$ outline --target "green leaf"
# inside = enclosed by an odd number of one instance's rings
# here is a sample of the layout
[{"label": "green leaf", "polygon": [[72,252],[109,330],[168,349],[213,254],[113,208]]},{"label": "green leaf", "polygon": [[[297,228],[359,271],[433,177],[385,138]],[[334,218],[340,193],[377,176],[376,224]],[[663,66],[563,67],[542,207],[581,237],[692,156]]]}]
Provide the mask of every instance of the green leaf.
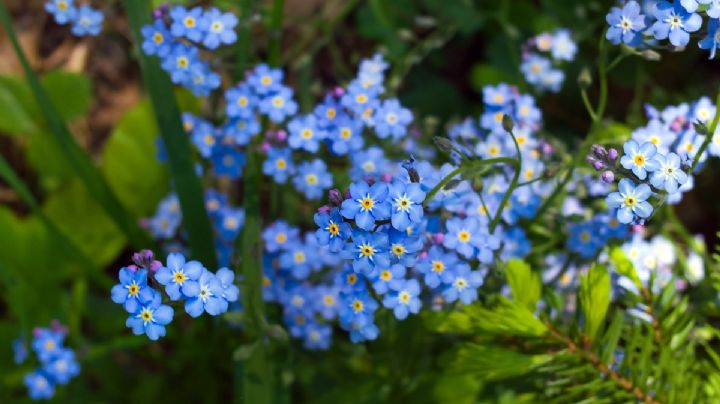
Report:
[{"label": "green leaf", "polygon": [[166,168],[158,162],[156,140],[158,132],[149,100],[144,100],[127,112],[118,122],[104,148],[102,158],[102,170],[109,184],[123,204],[135,215],[141,217],[151,215],[156,208],[158,201],[168,193],[168,177]]},{"label": "green leaf", "polygon": [[636,270],[634,266],[621,247],[613,247],[610,251],[609,258],[614,267],[615,272],[630,279],[639,289],[643,287],[641,283]]},{"label": "green leaf", "polygon": [[511,259],[507,264],[505,270],[507,279],[512,292],[513,300],[522,305],[532,312],[534,312],[541,295],[541,283],[539,274],[533,271],[527,263],[519,259]]},{"label": "green leaf", "polygon": [[30,110],[32,103],[32,96],[28,87],[21,79],[7,76],[2,76],[0,79],[0,132],[11,135],[15,135],[34,132],[37,128]]},{"label": "green leaf", "polygon": [[480,332],[498,335],[504,335],[509,334],[518,336],[535,337],[542,336],[548,331],[546,326],[530,311],[524,306],[501,296],[493,307],[484,307],[478,303],[471,305],[459,307],[453,311],[442,313],[427,313],[428,324],[430,328],[443,333],[475,334]]},{"label": "green leaf", "polygon": [[[193,155],[189,137],[185,135],[178,106],[169,77],[161,68],[157,58],[147,56],[142,52],[138,52],[143,78],[151,99],[155,115],[168,156],[171,173],[183,214],[183,224],[188,237],[188,242],[194,258],[200,260],[208,267],[217,267],[217,259],[212,228],[205,206],[202,186],[195,172]],[[134,36],[136,44],[140,43],[141,36],[140,31],[143,25],[150,23],[151,10],[148,2],[141,0],[125,0],[123,1]]]},{"label": "green leaf", "polygon": [[590,269],[587,274],[581,277],[580,284],[579,296],[585,320],[585,334],[592,340],[597,334],[604,321],[610,302],[610,277],[605,265],[594,264]]},{"label": "green leaf", "polygon": [[472,68],[470,75],[470,81],[473,87],[479,92],[484,86],[497,84],[505,82],[512,82],[513,78],[513,75],[504,70],[498,68],[488,64],[475,64]]},{"label": "green leaf", "polygon": [[70,120],[82,116],[86,114],[90,105],[91,97],[91,82],[84,74],[56,71],[46,73],[40,80],[50,99],[57,109],[57,113],[65,120]]},{"label": "green leaf", "polygon": [[96,199],[116,224],[127,236],[129,241],[137,248],[145,248],[152,247],[154,242],[138,225],[135,219],[131,217],[121,204],[89,157],[77,144],[59,114],[47,92],[42,86],[39,79],[33,71],[19,43],[6,7],[4,3],[0,3],[0,20],[6,31],[25,73],[27,81],[48,127],[62,149],[69,162],[86,187],[92,197]]},{"label": "green leaf", "polygon": [[476,376],[468,374],[453,374],[451,375],[441,375],[435,382],[433,391],[436,402],[441,403],[472,404],[476,402],[476,397],[482,388],[482,384]]},{"label": "green leaf", "polygon": [[449,366],[451,372],[462,374],[474,374],[488,381],[499,380],[523,375],[533,371],[536,367],[546,363],[551,359],[551,355],[527,355],[495,346],[489,346],[472,343],[467,343],[460,346],[452,356]]}]

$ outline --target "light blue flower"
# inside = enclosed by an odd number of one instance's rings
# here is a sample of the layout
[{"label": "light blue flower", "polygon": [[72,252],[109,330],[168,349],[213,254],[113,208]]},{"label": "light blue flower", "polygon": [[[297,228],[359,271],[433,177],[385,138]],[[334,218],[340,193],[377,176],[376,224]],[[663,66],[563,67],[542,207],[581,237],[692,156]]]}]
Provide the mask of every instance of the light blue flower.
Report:
[{"label": "light blue flower", "polygon": [[288,123],[289,136],[288,141],[289,146],[294,149],[303,149],[312,153],[314,153],[318,151],[320,143],[326,136],[326,132],[318,128],[316,117],[313,115],[308,115],[295,118]]},{"label": "light blue flower", "polygon": [[645,17],[641,12],[639,4],[635,1],[629,1],[621,9],[617,7],[613,7],[607,15],[606,20],[610,26],[607,31],[606,38],[612,43],[616,45],[622,42],[629,45],[634,46],[638,45],[642,39],[642,32],[645,28]]},{"label": "light blue flower", "polygon": [[681,2],[691,3],[684,0],[675,0],[674,4],[663,1],[658,2],[655,16],[657,20],[652,27],[652,31],[656,39],[660,40],[669,39],[671,44],[678,47],[687,45],[690,38],[690,33],[694,32],[700,29],[702,23],[702,19],[699,14],[690,12],[685,9]]},{"label": "light blue flower", "polygon": [[444,239],[443,244],[446,248],[455,250],[459,253],[468,258],[472,257],[475,253],[475,246],[481,243],[480,237],[487,232],[481,231],[479,222],[474,218],[463,218],[454,217],[447,220],[446,224],[447,230]]},{"label": "light blue flower", "polygon": [[64,334],[55,330],[46,328],[34,329],[34,337],[31,344],[33,350],[36,354],[39,360],[44,363],[50,360],[58,354],[63,348],[63,343],[65,336]]},{"label": "light blue flower", "polygon": [[386,157],[382,148],[376,146],[372,146],[365,150],[361,150],[351,155],[352,166],[350,172],[351,181],[359,181],[367,179],[380,179],[378,178],[389,171],[390,163]]},{"label": "light blue flower", "polygon": [[245,83],[242,83],[234,87],[229,88],[225,93],[226,107],[226,114],[230,117],[250,118],[254,116],[258,101],[249,84]]},{"label": "light blue flower", "polygon": [[389,190],[387,185],[381,182],[377,182],[370,186],[365,181],[361,181],[350,184],[350,197],[342,202],[341,210],[341,214],[346,218],[355,220],[357,226],[362,229],[367,230],[372,230],[376,221],[386,219],[390,217],[391,209],[390,203],[387,199]]},{"label": "light blue flower", "polygon": [[405,266],[399,264],[395,264],[388,268],[380,270],[372,280],[372,284],[373,288],[378,295],[382,295],[386,293],[390,290],[390,287],[404,281],[405,279],[406,270]]},{"label": "light blue flower", "polygon": [[233,242],[239,235],[244,224],[245,216],[244,208],[235,208],[227,206],[220,210],[215,220],[215,227],[220,239],[226,242]]},{"label": "light blue flower", "polygon": [[170,29],[173,36],[178,37],[184,37],[194,42],[198,42],[202,39],[203,33],[201,26],[203,23],[203,11],[201,7],[197,6],[189,10],[184,7],[177,6],[170,9],[170,15],[172,22]]},{"label": "light blue flower", "polygon": [[153,290],[147,284],[147,269],[139,269],[133,272],[130,268],[123,267],[119,272],[119,276],[120,284],[115,285],[111,290],[111,297],[113,301],[118,304],[122,304],[126,311],[130,313],[136,312],[141,303],[152,298]]},{"label": "light blue flower", "polygon": [[440,247],[436,245],[430,248],[427,254],[420,259],[417,266],[418,271],[424,275],[424,283],[430,288],[436,288],[442,283],[448,284],[453,278],[453,272],[459,261],[458,257],[453,253],[447,253]]},{"label": "light blue flower", "polygon": [[644,219],[650,216],[653,211],[653,207],[647,200],[652,194],[650,187],[646,184],[641,184],[637,186],[634,182],[626,178],[620,180],[618,187],[618,192],[611,193],[605,200],[610,208],[618,208],[617,215],[618,220],[624,224],[628,224],[632,222],[637,218]]},{"label": "light blue flower", "polygon": [[165,326],[171,322],[174,314],[173,310],[170,306],[162,304],[162,299],[160,293],[153,290],[150,297],[142,301],[135,312],[131,313],[126,322],[126,326],[132,329],[133,334],[137,335],[146,334],[150,340],[154,341],[166,335]]},{"label": "light blue flower", "polygon": [[331,141],[331,150],[338,155],[344,155],[362,149],[364,142],[362,135],[362,131],[363,125],[361,121],[352,119],[344,114],[343,114],[336,119],[335,124],[327,128],[329,134],[328,137]]},{"label": "light blue flower", "polygon": [[319,212],[314,215],[314,221],[319,228],[315,234],[320,245],[327,245],[330,251],[335,253],[342,250],[346,241],[350,235],[351,229],[349,224],[344,222],[338,208],[334,208],[329,212]]},{"label": "light blue flower", "polygon": [[666,155],[657,155],[655,158],[659,165],[659,168],[652,175],[649,182],[656,188],[664,189],[670,194],[677,192],[680,185],[684,184],[688,179],[687,174],[682,170],[680,157],[674,153],[669,153]]},{"label": "light blue flower", "polygon": [[330,348],[332,333],[332,327],[327,324],[321,324],[314,322],[310,322],[306,328],[304,336],[304,347],[310,350],[326,350]]},{"label": "light blue flower", "polygon": [[390,261],[387,249],[389,243],[387,234],[380,232],[372,233],[360,230],[354,230],[352,233],[352,242],[346,244],[342,254],[343,258],[352,260],[353,268],[355,272],[361,273],[370,276],[374,275],[377,270],[386,268],[390,265]]},{"label": "light blue flower", "polygon": [[455,271],[452,272],[452,277],[449,282],[445,285],[442,295],[447,302],[451,303],[458,300],[464,304],[470,304],[478,299],[478,289],[483,283],[483,274],[479,271],[472,271],[467,263],[462,263],[456,267]]},{"label": "light blue flower", "polygon": [[288,176],[293,174],[295,170],[294,164],[292,158],[292,151],[288,148],[270,148],[268,151],[267,157],[263,163],[263,173],[266,175],[271,176],[276,183],[282,184],[286,183]]},{"label": "light blue flower", "polygon": [[239,289],[235,283],[235,272],[228,268],[224,267],[219,269],[216,273],[216,277],[219,281],[223,291],[221,297],[225,300],[230,303],[235,302],[239,299]]},{"label": "light blue flower", "polygon": [[154,275],[155,278],[160,284],[165,285],[165,290],[169,298],[174,301],[179,300],[184,297],[195,296],[199,287],[198,280],[200,276],[205,269],[201,263],[197,261],[186,262],[185,257],[179,253],[172,253],[168,255],[165,266],[159,269]]},{"label": "light blue flower", "polygon": [[330,188],[333,184],[332,174],[328,171],[325,162],[319,159],[315,159],[310,162],[304,162],[298,165],[296,174],[293,179],[293,185],[309,199],[320,199],[324,191]]},{"label": "light blue flower", "polygon": [[80,366],[75,358],[75,354],[71,349],[63,348],[53,356],[53,358],[43,364],[43,369],[48,376],[57,384],[64,385],[68,383],[70,379],[76,376],[80,373]]},{"label": "light blue flower", "polygon": [[[716,54],[717,49],[720,44],[720,21],[716,18],[714,18],[709,20],[707,28],[707,35],[697,43],[701,49],[706,49],[710,50],[710,54],[709,59],[714,59]],[[720,1],[718,1],[719,6],[720,5]]]},{"label": "light blue flower", "polygon": [[265,249],[270,253],[274,253],[286,248],[290,244],[299,241],[299,230],[296,228],[291,226],[286,222],[282,220],[275,221],[263,230],[262,235]]},{"label": "light blue flower", "polygon": [[36,400],[49,399],[53,397],[55,392],[55,386],[48,375],[42,370],[38,369],[30,373],[26,374],[23,380],[25,385],[28,389],[28,392],[31,399]]},{"label": "light blue flower", "polygon": [[425,192],[423,192],[419,183],[405,183],[396,179],[388,187],[389,191],[387,199],[391,206],[391,224],[396,230],[404,231],[409,227],[423,219],[423,213],[422,204],[425,198]]},{"label": "light blue flower", "polygon": [[566,29],[560,29],[555,32],[553,36],[551,53],[553,58],[559,60],[572,61],[575,57],[577,50],[577,44],[572,40],[570,31]]},{"label": "light blue flower", "polygon": [[407,126],[413,121],[413,114],[407,109],[402,107],[400,103],[397,99],[386,99],[375,112],[374,119],[374,128],[376,133],[379,138],[384,139],[390,137],[395,142],[407,134]]},{"label": "light blue flower", "polygon": [[246,162],[245,154],[238,149],[231,146],[221,145],[214,148],[211,156],[214,175],[221,177],[225,176],[231,179],[239,179],[242,175],[243,168]]},{"label": "light blue flower", "polygon": [[621,165],[626,169],[631,170],[639,179],[644,180],[647,176],[647,172],[655,172],[660,167],[654,158],[657,152],[656,146],[650,142],[639,144],[635,141],[631,139],[626,142],[623,146],[624,154],[620,160]]},{"label": "light blue flower", "polygon": [[74,22],[78,11],[74,4],[74,0],[49,0],[45,5],[45,10],[53,15],[54,20],[59,24],[62,25],[66,24],[70,22]]},{"label": "light blue flower", "polygon": [[178,42],[174,42],[170,51],[161,61],[162,68],[169,73],[172,81],[176,84],[182,84],[190,82],[192,79],[193,66],[199,63],[198,48]]},{"label": "light blue flower", "polygon": [[238,39],[234,29],[238,22],[237,17],[231,13],[223,13],[214,7],[207,10],[200,21],[200,28],[204,33],[203,44],[210,49],[216,49],[222,44],[227,45],[232,44]]},{"label": "light blue flower", "polygon": [[171,35],[163,21],[158,19],[153,22],[153,24],[148,24],[142,27],[141,34],[143,39],[142,48],[146,55],[156,55],[162,58],[166,57],[170,52],[172,48],[172,39]]},{"label": "light blue flower", "polygon": [[189,296],[185,302],[185,311],[192,317],[198,317],[205,312],[213,316],[216,316],[226,311],[228,307],[228,302],[223,296],[225,291],[221,282],[212,272],[205,269],[198,280],[199,286],[197,292],[193,296]]},{"label": "light blue flower", "polygon": [[390,291],[383,297],[383,305],[388,308],[393,310],[395,317],[399,320],[404,320],[410,313],[415,314],[419,313],[422,303],[419,297],[420,293],[420,285],[416,279],[410,279],[394,283],[390,285]]},{"label": "light blue flower", "polygon": [[[697,0],[697,2],[701,4],[710,5],[705,11],[710,18],[715,19],[720,18],[720,0]],[[707,29],[711,32],[714,30]]]},{"label": "light blue flower", "polygon": [[104,16],[101,12],[87,5],[83,5],[79,7],[74,19],[72,22],[71,33],[77,36],[95,36],[99,34],[102,27]]},{"label": "light blue flower", "polygon": [[298,109],[298,105],[293,99],[293,90],[287,87],[280,85],[275,93],[269,94],[261,99],[259,107],[259,111],[273,122],[278,123],[282,122],[286,117],[294,115]]},{"label": "light blue flower", "polygon": [[281,91],[284,87],[282,86],[283,74],[282,70],[278,68],[272,68],[265,64],[259,64],[247,78],[247,83],[252,87],[256,94],[263,96],[269,94]]}]

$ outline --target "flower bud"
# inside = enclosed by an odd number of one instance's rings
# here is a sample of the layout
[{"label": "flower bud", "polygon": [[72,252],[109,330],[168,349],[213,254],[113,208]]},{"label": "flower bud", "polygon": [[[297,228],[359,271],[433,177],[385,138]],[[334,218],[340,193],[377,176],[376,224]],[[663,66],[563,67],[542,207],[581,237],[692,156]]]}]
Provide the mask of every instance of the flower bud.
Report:
[{"label": "flower bud", "polygon": [[592,77],[590,72],[588,68],[586,67],[581,70],[577,80],[579,86],[583,89],[587,89],[592,83]]},{"label": "flower bud", "polygon": [[606,167],[605,166],[603,162],[598,160],[596,160],[593,164],[593,168],[597,171],[599,171]]},{"label": "flower bud", "polygon": [[432,235],[432,239],[434,243],[438,245],[442,245],[444,240],[444,233],[436,233]]},{"label": "flower bud", "polygon": [[443,190],[448,191],[449,191],[455,188],[459,185],[460,181],[460,180],[457,179],[453,179],[451,180],[443,186]]},{"label": "flower bud", "polygon": [[502,125],[503,129],[507,132],[512,132],[514,127],[514,123],[512,119],[508,114],[504,114],[502,118]]},{"label": "flower bud", "polygon": [[451,140],[445,137],[435,136],[433,138],[434,145],[435,144],[438,149],[444,152],[448,152],[452,150],[453,146]]},{"label": "flower bud", "polygon": [[659,61],[661,58],[661,54],[653,50],[648,49],[641,52],[640,53],[641,57],[649,61]]},{"label": "flower bud", "polygon": [[612,184],[614,182],[615,176],[613,172],[609,170],[608,170],[606,171],[605,171],[601,174],[601,178],[604,182],[608,184]]},{"label": "flower bud", "polygon": [[608,148],[607,156],[610,161],[613,161],[617,159],[619,154],[616,148],[611,148],[609,150]]},{"label": "flower bud", "polygon": [[706,135],[710,132],[704,122],[697,121],[693,123],[693,125],[694,129],[697,134],[702,135]]},{"label": "flower bud", "polygon": [[606,149],[602,146],[597,144],[593,144],[591,147],[591,152],[597,157],[601,159],[607,156],[608,153]]},{"label": "flower bud", "polygon": [[328,213],[331,211],[330,207],[326,205],[322,205],[317,209],[318,213]]},{"label": "flower bud", "polygon": [[344,199],[342,196],[341,192],[337,189],[332,189],[328,191],[328,195],[329,203],[333,206],[340,206],[342,203]]}]

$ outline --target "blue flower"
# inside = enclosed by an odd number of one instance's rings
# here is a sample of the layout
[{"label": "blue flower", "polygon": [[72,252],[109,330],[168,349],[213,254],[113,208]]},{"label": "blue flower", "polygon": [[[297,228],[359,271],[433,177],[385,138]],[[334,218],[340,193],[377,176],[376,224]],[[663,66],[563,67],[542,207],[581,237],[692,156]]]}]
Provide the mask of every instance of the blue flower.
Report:
[{"label": "blue flower", "polygon": [[24,379],[24,383],[28,390],[30,398],[34,400],[48,399],[52,398],[55,392],[55,388],[54,384],[49,377],[44,371],[38,369],[25,375]]},{"label": "blue flower", "polygon": [[200,28],[204,33],[203,44],[210,49],[215,49],[221,44],[229,45],[233,43],[238,39],[234,29],[238,22],[237,17],[231,13],[221,13],[218,9],[213,7],[206,11],[199,23]]},{"label": "blue flower", "polygon": [[484,86],[482,90],[483,94],[483,100],[484,104],[494,107],[500,107],[504,106],[509,103],[512,99],[512,94],[510,86],[504,83],[501,83],[495,86],[489,85]]},{"label": "blue flower", "polygon": [[206,96],[210,94],[210,92],[220,86],[220,78],[218,74],[212,71],[206,62],[197,60],[199,61],[190,67],[190,77],[183,82],[181,84],[190,90],[195,96]]},{"label": "blue flower", "polygon": [[111,297],[114,303],[122,304],[127,312],[132,313],[136,312],[141,303],[151,298],[154,291],[147,285],[147,269],[140,269],[133,271],[125,267],[119,270],[119,276],[120,284],[115,285],[111,290]]},{"label": "blue flower", "polygon": [[383,149],[377,146],[373,146],[364,151],[359,151],[351,155],[352,165],[350,176],[352,181],[358,181],[370,178],[376,179],[389,170],[390,163],[385,157]]},{"label": "blue flower", "polygon": [[348,293],[341,293],[341,297],[342,303],[339,312],[339,318],[341,326],[346,327],[354,322],[360,321],[364,319],[372,321],[373,315],[378,308],[378,304],[369,294],[367,290],[363,290],[361,291],[355,291]]},{"label": "blue flower", "polygon": [[669,39],[671,44],[678,47],[687,45],[690,38],[690,33],[694,32],[700,29],[702,23],[702,19],[699,14],[689,12],[682,6],[681,0],[677,0],[672,4],[665,1],[658,2],[656,7],[655,16],[657,20],[652,27],[652,31],[656,39],[660,40]]},{"label": "blue flower", "polygon": [[203,11],[201,7],[195,7],[189,10],[184,7],[176,6],[170,12],[170,16],[172,19],[172,23],[170,29],[173,36],[178,37],[184,37],[194,42],[198,42],[202,39],[203,33],[201,26],[203,23]]},{"label": "blue flower", "polygon": [[225,207],[218,214],[216,218],[216,226],[215,226],[221,240],[228,242],[233,242],[238,236],[244,224],[245,216],[244,209],[240,208]]},{"label": "blue flower", "polygon": [[351,229],[349,224],[344,222],[338,209],[334,208],[329,213],[321,212],[317,212],[314,216],[314,221],[319,228],[316,232],[317,239],[320,245],[327,245],[330,251],[335,253],[342,250],[346,241],[350,235]]},{"label": "blue flower", "polygon": [[63,333],[51,329],[43,328],[39,328],[34,331],[34,337],[32,343],[32,348],[40,361],[44,363],[50,360],[58,354],[62,348],[63,341],[65,337]]},{"label": "blue flower", "polygon": [[75,357],[75,353],[70,349],[63,348],[59,350],[53,358],[43,364],[43,369],[48,376],[57,384],[64,385],[68,383],[70,379],[78,375],[80,371],[80,367]]},{"label": "blue flower", "polygon": [[464,304],[470,304],[478,299],[478,289],[483,283],[483,274],[479,271],[472,271],[468,264],[462,263],[456,267],[452,274],[452,278],[445,287],[442,293],[443,298],[449,303],[459,300]]},{"label": "blue flower", "polygon": [[644,18],[639,5],[636,1],[630,1],[624,5],[622,9],[614,6],[606,16],[607,23],[611,26],[607,29],[606,38],[612,43],[616,45],[622,42],[632,46],[638,45],[642,39],[642,32],[646,27]]},{"label": "blue flower", "polygon": [[302,242],[298,241],[288,246],[280,256],[280,267],[290,272],[290,273],[295,279],[302,280],[307,279],[317,262],[316,251],[306,247]]},{"label": "blue flower", "polygon": [[502,249],[500,256],[500,260],[508,260],[512,258],[523,258],[529,254],[532,248],[532,245],[530,241],[526,236],[524,230],[520,227],[513,227],[503,233],[503,237],[501,241]]},{"label": "blue flower", "polygon": [[655,172],[659,167],[658,163],[654,158],[658,149],[653,143],[647,142],[640,145],[635,141],[631,139],[626,142],[623,147],[625,153],[620,160],[621,165],[625,168],[632,171],[639,179],[644,180],[647,176],[647,172]]},{"label": "blue flower", "polygon": [[304,162],[299,165],[297,169],[297,173],[293,179],[293,183],[297,189],[303,193],[309,199],[318,199],[322,197],[323,191],[329,189],[333,183],[332,175],[328,172],[326,164],[321,159],[316,159],[310,162]]},{"label": "blue flower", "polygon": [[618,208],[617,217],[621,223],[626,224],[633,222],[637,218],[643,219],[648,217],[652,214],[653,208],[647,200],[652,194],[650,187],[646,184],[641,184],[637,186],[634,182],[626,178],[620,180],[618,187],[618,192],[611,193],[605,200],[610,208]]},{"label": "blue flower", "polygon": [[422,204],[425,198],[425,192],[423,192],[419,183],[412,183],[406,184],[400,181],[396,180],[389,185],[389,191],[387,199],[391,205],[392,212],[391,215],[391,222],[393,227],[398,230],[404,231],[413,224],[422,220],[423,214]]},{"label": "blue flower", "polygon": [[252,73],[247,77],[247,83],[252,87],[256,94],[263,95],[280,91],[284,87],[282,86],[283,74],[282,70],[277,68],[271,68],[265,64],[261,64],[256,66]]},{"label": "blue flower", "polygon": [[253,94],[251,86],[245,82],[237,86],[229,88],[225,93],[226,105],[226,114],[230,117],[250,118],[254,116],[256,107],[258,102],[256,96]]},{"label": "blue flower", "polygon": [[219,281],[223,292],[221,297],[228,302],[236,302],[239,298],[239,288],[235,284],[235,275],[234,271],[224,267],[219,269],[216,273],[216,277]]},{"label": "blue flower", "polygon": [[363,125],[361,121],[352,119],[344,115],[337,118],[336,124],[328,128],[328,138],[332,141],[331,146],[331,150],[338,155],[344,155],[359,150],[363,147],[364,143],[362,135],[362,127]]},{"label": "blue flower", "polygon": [[[294,115],[298,109],[298,105],[293,99],[293,90],[287,87],[280,85],[274,94],[270,94],[261,99],[259,107],[259,111],[273,122],[278,123],[282,122],[286,117]],[[257,93],[257,87],[255,87],[256,91]]]},{"label": "blue flower", "polygon": [[419,313],[422,304],[419,297],[420,291],[420,286],[417,280],[413,279],[409,279],[394,283],[390,285],[390,291],[383,297],[383,305],[388,308],[392,309],[396,318],[403,321],[410,313],[415,314]]},{"label": "blue flower", "polygon": [[199,317],[204,311],[213,316],[221,314],[227,310],[228,306],[228,302],[223,296],[225,291],[221,282],[211,271],[204,270],[198,281],[199,287],[196,294],[189,296],[185,302],[185,311],[192,317]]},{"label": "blue flower", "polygon": [[294,149],[303,149],[312,153],[318,152],[320,141],[326,137],[326,133],[318,128],[316,119],[314,115],[307,115],[295,118],[288,123],[288,129],[290,133],[288,140],[289,146]]},{"label": "blue flower", "polygon": [[379,102],[378,98],[381,88],[377,86],[365,86],[356,80],[350,83],[345,94],[341,97],[341,104],[353,112],[356,116],[367,120],[372,117],[372,113],[377,107]]},{"label": "blue flower", "polygon": [[487,234],[481,230],[479,222],[474,218],[467,218],[463,219],[455,217],[450,219],[446,222],[447,232],[444,238],[443,245],[449,249],[454,249],[464,256],[468,258],[472,257],[475,253],[475,246],[481,244],[480,236]]},{"label": "blue flower", "polygon": [[397,262],[404,266],[409,268],[415,265],[416,258],[416,253],[422,248],[423,243],[419,236],[411,236],[412,231],[412,227],[408,227],[408,229],[401,231],[396,230],[391,228],[388,233],[389,237],[389,251],[392,262]]},{"label": "blue flower", "polygon": [[147,55],[156,55],[162,58],[166,57],[170,52],[171,50],[172,37],[165,24],[162,20],[158,19],[153,22],[153,24],[148,24],[142,27],[141,34],[143,39],[142,46],[143,52]]},{"label": "blue flower", "polygon": [[231,179],[239,179],[242,175],[242,171],[246,161],[245,156],[242,152],[234,147],[222,145],[214,148],[212,155],[213,170],[216,176],[225,176]]},{"label": "blue flower", "polygon": [[215,128],[207,121],[198,118],[194,121],[192,129],[190,133],[191,139],[193,143],[203,158],[210,158],[217,143],[217,134]]},{"label": "blue flower", "polygon": [[[714,18],[709,20],[707,28],[707,34],[698,44],[701,49],[710,49],[710,55],[709,59],[714,59],[716,54],[717,49],[720,44],[720,21],[716,18]],[[720,1],[718,1],[718,10],[720,10]]]},{"label": "blue flower", "polygon": [[170,194],[158,204],[158,208],[155,214],[149,221],[150,230],[154,237],[161,238],[172,238],[176,232],[182,218],[179,201],[176,194]]},{"label": "blue flower", "polygon": [[553,58],[559,60],[572,61],[574,58],[577,51],[577,46],[571,37],[570,31],[566,29],[560,29],[555,32],[553,36],[551,53]]},{"label": "blue flower", "polygon": [[342,202],[341,211],[343,217],[354,220],[359,228],[366,230],[371,230],[375,225],[375,221],[390,218],[390,204],[387,200],[389,190],[387,185],[381,182],[377,182],[370,186],[364,181],[360,181],[350,185],[350,197]]},{"label": "blue flower", "polygon": [[197,261],[186,262],[185,257],[179,253],[172,253],[168,255],[165,266],[159,269],[154,275],[155,278],[160,284],[165,285],[165,290],[169,298],[174,301],[179,300],[184,297],[192,296],[196,295],[199,287],[198,280],[200,276],[205,269],[201,263]]},{"label": "blue flower", "polygon": [[187,45],[183,43],[176,42],[172,44],[172,48],[168,54],[162,59],[161,64],[162,68],[170,74],[173,83],[178,84],[188,83],[192,78],[192,71],[193,66],[200,62],[198,58],[198,49],[193,46]]},{"label": "blue flower", "polygon": [[268,151],[267,157],[263,163],[263,172],[265,175],[272,176],[274,181],[277,183],[282,184],[286,183],[288,176],[294,173],[295,169],[292,157],[292,151],[288,148],[270,148]]},{"label": "blue flower", "polygon": [[632,139],[641,144],[649,142],[655,145],[658,153],[667,153],[671,144],[675,141],[677,136],[659,119],[651,119],[645,127],[641,127],[632,132]]},{"label": "blue flower", "polygon": [[313,322],[306,326],[304,342],[304,347],[311,350],[327,350],[330,346],[332,334],[332,327],[327,324],[320,324]]},{"label": "blue flower", "polygon": [[387,250],[388,246],[388,238],[387,234],[379,232],[371,233],[360,230],[354,230],[352,233],[352,243],[348,243],[343,251],[343,258],[353,260],[353,268],[355,272],[362,273],[369,276],[375,273],[378,268],[385,268],[390,265],[390,261]]},{"label": "blue flower", "polygon": [[417,268],[420,273],[424,274],[424,281],[427,286],[431,288],[436,288],[442,283],[448,284],[453,278],[453,273],[459,260],[456,254],[450,253],[445,253],[441,247],[437,246],[432,246],[428,252],[418,263]]},{"label": "blue flower", "polygon": [[273,253],[285,248],[289,243],[293,243],[299,239],[299,231],[297,228],[289,226],[288,223],[282,220],[278,220],[267,227],[262,234],[265,249],[269,252]]},{"label": "blue flower", "polygon": [[150,340],[154,341],[166,335],[165,326],[171,322],[173,317],[174,311],[170,306],[162,304],[161,294],[153,290],[148,299],[143,300],[137,308],[128,318],[126,322],[126,326],[132,329],[133,334],[137,335],[146,334]]},{"label": "blue flower", "polygon": [[223,142],[232,145],[232,144],[244,146],[250,143],[251,138],[260,133],[261,128],[260,124],[255,116],[252,116],[247,118],[242,118],[238,117],[229,119],[227,123],[224,127],[225,135]]},{"label": "blue flower", "polygon": [[87,35],[91,36],[95,36],[99,34],[101,29],[104,18],[103,13],[87,5],[81,5],[78,9],[71,28],[71,33],[77,36],[83,36]]},{"label": "blue flower", "polygon": [[568,225],[569,235],[567,242],[568,251],[574,252],[581,256],[582,258],[589,259],[594,257],[600,248],[606,242],[599,237],[600,229],[594,222],[583,222],[581,223],[572,223]]},{"label": "blue flower", "polygon": [[325,320],[331,320],[336,318],[340,307],[339,300],[340,287],[333,285],[327,286],[325,285],[321,285],[316,288],[314,300],[315,304],[315,311],[319,313]]},{"label": "blue flower", "polygon": [[682,170],[680,157],[674,153],[669,153],[665,156],[657,154],[655,158],[659,165],[659,168],[651,175],[650,182],[654,187],[664,189],[670,194],[677,192],[680,185],[684,184],[688,179],[687,174]]},{"label": "blue flower", "polygon": [[[696,0],[700,3],[705,4],[709,4],[709,8],[706,9],[706,13],[711,19],[715,19],[720,18],[720,0]],[[713,32],[713,30],[708,29],[709,31]]]},{"label": "blue flower", "polygon": [[45,5],[45,10],[53,15],[54,19],[58,24],[62,25],[75,21],[77,10],[74,4],[74,0],[49,0]]},{"label": "blue flower", "polygon": [[406,269],[403,265],[395,264],[390,267],[379,271],[372,281],[373,288],[378,295],[382,295],[388,292],[392,286],[405,280]]},{"label": "blue flower", "polygon": [[407,131],[407,126],[413,121],[413,114],[407,109],[402,107],[400,103],[397,99],[389,99],[382,102],[382,103],[375,113],[374,118],[374,128],[376,133],[379,138],[384,139],[390,137],[395,141],[406,135]]}]

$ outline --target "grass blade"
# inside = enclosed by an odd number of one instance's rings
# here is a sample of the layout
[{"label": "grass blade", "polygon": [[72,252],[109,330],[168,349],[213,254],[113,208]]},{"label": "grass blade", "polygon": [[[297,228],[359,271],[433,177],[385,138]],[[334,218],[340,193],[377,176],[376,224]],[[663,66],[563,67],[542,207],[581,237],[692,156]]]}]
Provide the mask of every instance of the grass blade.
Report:
[{"label": "grass blade", "polygon": [[[204,203],[202,186],[195,172],[191,146],[182,124],[180,112],[169,77],[160,67],[159,61],[139,51],[139,59],[145,84],[148,90],[161,134],[168,156],[171,173],[177,194],[180,201],[183,217],[183,222],[193,256],[210,268],[217,268],[217,258],[213,241],[214,239],[211,224]],[[142,26],[150,22],[149,2],[142,0],[122,0],[137,44],[140,42]]]},{"label": "grass blade", "polygon": [[135,219],[128,214],[88,155],[75,141],[40,82],[37,76],[33,71],[19,43],[5,4],[0,3],[0,20],[6,31],[26,76],[29,85],[48,127],[62,149],[72,167],[89,191],[125,235],[133,246],[138,249],[151,247],[154,243],[147,233],[140,228]]}]

